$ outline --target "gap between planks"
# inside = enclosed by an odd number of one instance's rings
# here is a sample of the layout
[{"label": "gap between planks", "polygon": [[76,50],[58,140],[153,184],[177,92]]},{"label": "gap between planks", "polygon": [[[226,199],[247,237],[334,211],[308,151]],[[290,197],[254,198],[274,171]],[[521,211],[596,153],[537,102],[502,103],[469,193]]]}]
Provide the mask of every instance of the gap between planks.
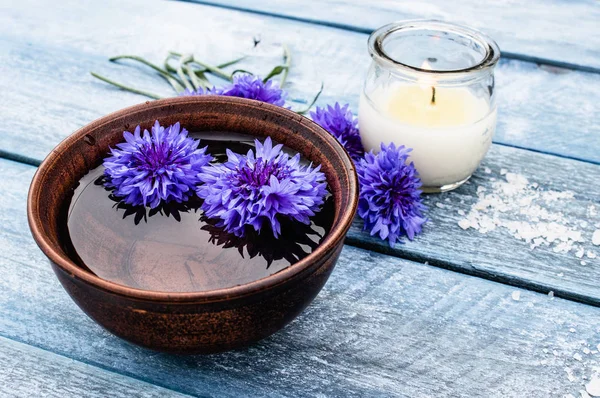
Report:
[{"label": "gap between planks", "polygon": [[[584,304],[600,307],[600,298],[567,290],[556,286],[518,277],[509,273],[497,272],[493,270],[479,268],[470,264],[465,264],[460,262],[454,263],[447,261],[428,255],[407,251],[401,251],[392,249],[385,243],[378,245],[374,245],[371,241],[363,239],[355,235],[350,231],[347,236],[344,243],[350,246],[390,256],[401,259],[432,266],[452,271],[457,273],[476,277],[494,282],[516,287],[544,294],[552,291],[556,297],[557,297]],[[35,167],[39,166],[39,161],[21,156],[8,153],[0,151],[0,157],[18,163],[20,163]],[[354,224],[363,222],[356,216]],[[402,245],[399,242],[396,246]],[[24,157],[25,161],[21,161]]]},{"label": "gap between planks", "polygon": [[[293,21],[328,27],[346,31],[366,34],[370,34],[374,31],[373,29],[347,24],[311,18],[280,14],[280,13],[255,9],[227,4],[221,4],[216,2],[201,0],[174,0],[183,2],[197,4],[259,15],[278,18]],[[523,62],[534,63],[538,65],[544,65],[577,71],[600,74],[600,68],[592,66],[579,64],[523,54],[509,51],[502,51],[501,56],[505,59],[509,59],[518,60]]]},{"label": "gap between planks", "polygon": [[115,368],[111,367],[99,362],[89,361],[80,357],[73,356],[63,352],[50,350],[39,344],[28,342],[28,341],[13,337],[0,333],[0,339],[3,339],[51,354],[66,359],[82,364],[94,367],[115,375],[128,378],[155,386],[168,391],[189,397],[203,397],[200,395],[194,395],[184,391],[179,391],[175,388],[157,383],[151,379],[142,377],[134,373],[123,371],[115,371]]}]

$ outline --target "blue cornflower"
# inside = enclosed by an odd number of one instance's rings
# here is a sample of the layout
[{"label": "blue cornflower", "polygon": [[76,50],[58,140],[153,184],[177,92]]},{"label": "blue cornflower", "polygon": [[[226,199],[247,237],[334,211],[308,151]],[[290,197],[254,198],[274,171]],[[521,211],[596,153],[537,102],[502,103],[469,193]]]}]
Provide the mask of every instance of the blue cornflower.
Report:
[{"label": "blue cornflower", "polygon": [[360,187],[358,214],[364,221],[364,230],[370,230],[371,235],[378,234],[381,239],[388,240],[392,247],[405,234],[411,241],[421,230],[423,224],[427,221],[422,212],[427,209],[422,202],[420,187],[421,183],[413,163],[407,164],[410,149],[400,145],[397,149],[393,143],[388,146],[382,143],[379,154],[367,153],[364,158],[358,162],[357,169]]},{"label": "blue cornflower", "polygon": [[264,82],[258,77],[248,74],[238,74],[233,77],[233,82],[221,88],[203,89],[201,88],[196,91],[185,90],[181,95],[218,95],[229,96],[252,99],[280,106],[285,106],[286,92],[274,84],[272,80]]},{"label": "blue cornflower", "polygon": [[329,105],[325,108],[317,107],[315,111],[310,113],[311,119],[329,132],[343,145],[353,160],[357,161],[364,156],[364,149],[362,145],[358,127],[358,119],[354,117],[347,104],[342,107],[337,101],[334,106]]},{"label": "blue cornflower", "polygon": [[228,232],[240,237],[244,237],[246,227],[251,225],[258,233],[265,224],[270,228],[276,239],[281,233],[280,217],[287,217],[305,224],[310,224],[310,217],[319,211],[326,195],[325,175],[320,170],[320,166],[300,165],[300,154],[290,157],[282,151],[282,144],[274,146],[268,137],[263,144],[255,140],[255,153],[251,150],[245,155],[237,154],[227,149],[228,162],[204,166],[198,178],[205,184],[198,187],[197,195],[204,200],[202,208],[208,218],[218,219],[217,227],[222,227]]},{"label": "blue cornflower", "polygon": [[188,130],[180,129],[180,123],[164,128],[156,121],[150,132],[145,129],[142,136],[140,132],[140,126],[137,126],[133,134],[126,131],[123,134],[126,142],[117,144],[117,149],[110,148],[111,156],[104,159],[105,174],[106,178],[105,186],[113,190],[113,194],[121,199],[124,203],[136,206],[141,205],[156,208],[161,202],[166,203],[172,201],[181,202],[186,200],[192,195],[199,181],[198,174],[202,167],[211,161],[212,157],[206,153],[206,148],[198,149],[199,141],[188,137]]}]

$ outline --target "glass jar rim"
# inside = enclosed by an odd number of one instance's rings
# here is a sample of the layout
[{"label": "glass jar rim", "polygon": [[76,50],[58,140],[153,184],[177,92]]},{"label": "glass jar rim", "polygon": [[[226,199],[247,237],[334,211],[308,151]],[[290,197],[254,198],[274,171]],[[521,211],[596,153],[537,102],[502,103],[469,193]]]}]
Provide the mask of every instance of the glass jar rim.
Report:
[{"label": "glass jar rim", "polygon": [[[499,60],[501,53],[498,45],[492,38],[481,32],[472,28],[452,23],[435,20],[409,20],[395,22],[382,26],[369,35],[368,44],[369,54],[377,61],[391,67],[398,68],[402,68],[408,71],[429,74],[452,76],[466,75],[493,68]],[[386,38],[392,34],[401,30],[416,28],[429,28],[456,33],[468,37],[472,40],[483,44],[485,49],[485,54],[481,60],[475,64],[466,68],[441,70],[431,69],[426,69],[401,62],[388,55],[384,49],[383,44]]]}]

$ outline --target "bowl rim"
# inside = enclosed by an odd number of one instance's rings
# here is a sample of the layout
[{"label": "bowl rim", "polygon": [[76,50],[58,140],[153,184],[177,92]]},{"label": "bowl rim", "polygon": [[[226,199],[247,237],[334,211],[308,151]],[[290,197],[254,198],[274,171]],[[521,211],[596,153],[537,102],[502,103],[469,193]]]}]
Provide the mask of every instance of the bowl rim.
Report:
[{"label": "bowl rim", "polygon": [[[101,117],[80,128],[62,140],[47,156],[39,166],[31,182],[27,200],[27,217],[34,240],[48,259],[71,277],[108,292],[145,301],[162,302],[218,302],[247,296],[277,287],[299,276],[325,256],[335,249],[344,238],[353,221],[358,205],[358,179],[355,166],[349,155],[336,138],[310,119],[288,109],[259,101],[241,98],[207,95],[205,96],[183,96],[150,101],[124,108]],[[127,286],[101,278],[75,264],[69,257],[54,248],[53,244],[44,232],[38,206],[42,189],[42,181],[47,173],[54,168],[63,151],[83,138],[90,130],[100,128],[105,124],[134,113],[156,108],[166,108],[190,103],[220,103],[238,106],[246,106],[278,114],[290,118],[298,123],[307,122],[311,131],[317,133],[333,150],[339,154],[346,167],[349,176],[348,187],[349,205],[341,209],[339,222],[333,226],[329,233],[314,251],[301,260],[276,273],[249,283],[221,289],[193,292],[169,292],[140,289]]]}]

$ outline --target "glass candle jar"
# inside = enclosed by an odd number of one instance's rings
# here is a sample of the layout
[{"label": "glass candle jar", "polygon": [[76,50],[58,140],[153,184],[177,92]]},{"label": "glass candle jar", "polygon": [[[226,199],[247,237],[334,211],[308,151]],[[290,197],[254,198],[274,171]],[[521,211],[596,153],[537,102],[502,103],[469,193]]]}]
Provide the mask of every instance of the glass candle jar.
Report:
[{"label": "glass candle jar", "polygon": [[494,84],[494,68],[500,56],[499,48],[493,40],[478,31],[453,24],[436,21],[408,21],[394,23],[384,26],[372,33],[368,41],[368,46],[372,61],[360,98],[359,125],[363,144],[366,150],[379,150],[381,143],[388,144],[404,145],[413,149],[410,158],[414,163],[423,183],[423,192],[441,192],[451,190],[466,182],[478,166],[490,147],[496,125],[497,113]]}]

